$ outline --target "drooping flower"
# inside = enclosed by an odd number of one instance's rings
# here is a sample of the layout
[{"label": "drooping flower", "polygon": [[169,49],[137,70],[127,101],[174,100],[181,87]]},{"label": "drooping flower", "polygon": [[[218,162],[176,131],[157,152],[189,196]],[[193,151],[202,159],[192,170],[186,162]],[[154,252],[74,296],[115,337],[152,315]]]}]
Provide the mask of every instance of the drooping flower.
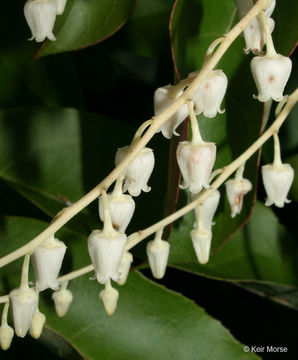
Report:
[{"label": "drooping flower", "polygon": [[9,349],[10,346],[14,335],[14,331],[12,327],[8,325],[7,321],[7,317],[9,305],[9,302],[5,303],[2,315],[2,319],[0,329],[0,346],[2,350],[6,350]]},{"label": "drooping flower", "polygon": [[211,230],[213,223],[213,218],[218,206],[220,198],[220,192],[216,189],[212,194],[205,199],[202,205],[200,205],[195,208],[195,212],[196,218],[200,217],[200,220],[202,224],[205,229],[211,231]]},{"label": "drooping flower", "polygon": [[110,280],[108,280],[105,286],[105,289],[100,292],[99,295],[103,303],[106,312],[109,316],[113,315],[116,309],[119,296],[119,295],[118,291],[111,286]]},{"label": "drooping flower", "polygon": [[31,321],[37,307],[38,299],[36,292],[28,287],[21,287],[10,292],[9,296],[12,308],[14,327],[16,335],[23,338],[27,333],[30,327]]},{"label": "drooping flower", "polygon": [[66,250],[66,245],[61,241],[51,236],[46,241],[36,248],[32,255],[32,263],[34,268],[36,279],[36,287],[38,291],[42,291],[48,288],[55,290],[57,290],[59,286],[57,280],[58,275],[62,265],[63,260]]},{"label": "drooping flower", "polygon": [[227,77],[222,70],[213,70],[207,77],[200,85],[198,89],[195,93],[193,97],[194,109],[196,114],[199,114],[203,112],[204,116],[208,118],[212,118],[216,116],[217,112],[222,114],[225,111],[220,109],[220,106],[226,92],[228,81]]},{"label": "drooping flower", "polygon": [[67,284],[67,283],[62,284],[62,285],[60,290],[53,292],[52,297],[53,302],[54,300],[55,309],[58,316],[61,317],[65,316],[68,311],[71,304],[73,300],[73,296],[71,292],[71,291],[66,288]]},{"label": "drooping flower", "polygon": [[162,231],[158,231],[153,241],[149,241],[147,244],[147,254],[149,262],[150,268],[154,277],[160,279],[164,277],[168,261],[170,246],[167,241],[162,240],[161,235],[162,237]]},{"label": "drooping flower", "polygon": [[270,164],[262,166],[262,177],[265,189],[267,194],[267,198],[265,204],[266,206],[270,206],[273,204],[278,207],[283,207],[284,203],[288,203],[291,201],[286,198],[291,187],[294,177],[294,171],[290,164],[283,164],[277,165],[273,164]]},{"label": "drooping flower", "polygon": [[202,264],[206,264],[208,261],[210,252],[212,235],[211,231],[205,229],[200,226],[196,227],[198,228],[193,229],[190,233],[193,245],[198,261]]},{"label": "drooping flower", "polygon": [[56,0],[28,0],[24,7],[24,14],[33,36],[29,39],[32,40],[34,39],[38,42],[42,42],[47,38],[50,40],[55,41],[56,39],[53,33],[53,29],[56,17],[57,9],[57,5]]},{"label": "drooping flower", "polygon": [[33,338],[38,339],[40,336],[42,332],[46,319],[45,315],[39,311],[38,307],[37,307],[32,319],[30,326],[30,333]]},{"label": "drooping flower", "polygon": [[[174,102],[183,92],[183,90],[179,91],[173,99],[171,96],[171,89],[174,87],[171,85],[166,85],[168,86],[161,87],[156,90],[154,94],[154,109],[155,115],[158,115]],[[169,139],[172,137],[172,134],[179,136],[179,135],[176,131],[177,127],[186,119],[189,113],[186,105],[184,105],[179,108],[177,112],[168,119],[166,123],[163,124],[160,130],[162,132],[163,136]]]},{"label": "drooping flower", "polygon": [[250,181],[241,177],[236,177],[233,179],[229,180],[225,183],[227,196],[231,209],[231,217],[233,218],[238,214],[240,214],[242,208],[243,202],[243,197],[252,189],[252,185]]},{"label": "drooping flower", "polygon": [[126,235],[122,233],[116,231],[113,233],[108,234],[103,231],[99,230],[93,230],[88,239],[88,249],[90,257],[94,266],[97,279],[100,284],[105,284],[110,278],[115,281],[118,281],[119,277],[119,267],[124,251],[126,240]]},{"label": "drooping flower", "polygon": [[276,101],[282,101],[284,97],[283,92],[290,75],[292,67],[292,62],[288,57],[278,54],[273,57],[266,56],[268,55],[254,57],[251,61],[251,68],[252,74],[256,84],[259,94],[257,97],[260,102],[268,102],[271,98]]},{"label": "drooping flower", "polygon": [[[243,31],[246,45],[244,51],[247,55],[252,50],[253,54],[258,55],[261,53],[263,48],[266,43],[266,38],[263,26],[261,21],[259,17],[255,17],[247,26]],[[275,25],[275,24],[274,20],[268,17],[267,20],[268,25],[270,33],[272,33],[274,29]]]},{"label": "drooping flower", "polygon": [[[113,191],[111,194],[107,194],[109,201],[109,205],[110,211],[113,227],[121,233],[125,233],[126,229],[132,218],[135,208],[135,203],[131,195],[119,193],[114,194]],[[104,222],[104,216],[102,196],[99,199],[99,211],[100,219]]]},{"label": "drooping flower", "polygon": [[[141,191],[148,192],[152,189],[147,185],[147,184],[153,170],[155,161],[154,158],[153,150],[149,148],[145,147],[140,152],[135,158],[129,165],[126,170],[125,176],[124,191],[128,190],[129,194],[133,196],[140,196]],[[124,146],[126,147],[119,148],[116,154],[115,158],[115,162],[116,166],[124,159],[127,154],[129,150],[129,146]]]},{"label": "drooping flower", "polygon": [[185,140],[184,142],[180,142],[177,148],[177,161],[184,180],[184,184],[181,188],[185,188],[189,187],[190,191],[195,194],[201,191],[202,187],[209,188],[209,177],[211,173],[216,157],[216,144],[208,142],[204,142],[199,144],[194,144]]},{"label": "drooping flower", "polygon": [[125,252],[122,257],[118,271],[119,275],[119,278],[117,282],[120,285],[124,285],[126,282],[129,272],[131,264],[133,260],[133,257],[131,253],[127,252]]}]

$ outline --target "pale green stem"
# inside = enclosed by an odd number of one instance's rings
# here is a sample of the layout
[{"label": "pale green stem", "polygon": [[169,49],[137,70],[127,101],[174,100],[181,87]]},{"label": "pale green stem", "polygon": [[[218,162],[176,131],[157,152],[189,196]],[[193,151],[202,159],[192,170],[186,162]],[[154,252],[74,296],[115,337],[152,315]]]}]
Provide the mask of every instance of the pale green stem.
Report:
[{"label": "pale green stem", "polygon": [[117,179],[112,193],[111,196],[115,197],[119,197],[123,195],[122,188],[124,177],[123,173],[122,175],[120,175]]},{"label": "pale green stem", "polygon": [[22,269],[21,280],[20,289],[23,288],[29,288],[28,280],[29,276],[29,270],[30,254],[26,254],[24,258]]},{"label": "pale green stem", "polygon": [[192,137],[192,144],[194,145],[198,145],[204,143],[204,142],[201,136],[198,123],[197,118],[193,109],[193,107],[190,101],[187,101],[187,106],[189,111],[191,123]]},{"label": "pale green stem", "polygon": [[143,134],[146,129],[151,125],[153,120],[151,119],[146,121],[137,129],[137,130],[135,134],[131,144],[130,146],[132,147],[139,141]]},{"label": "pale green stem", "polygon": [[63,281],[61,284],[60,290],[66,290],[68,285],[68,281]]},{"label": "pale green stem", "polygon": [[111,216],[109,206],[109,202],[108,197],[105,190],[102,190],[103,209],[104,213],[104,223],[103,232],[107,234],[115,232],[115,231],[112,224]]},{"label": "pale green stem", "polygon": [[9,302],[6,302],[3,309],[2,316],[2,321],[1,325],[3,325],[7,324],[7,319],[9,307]]},{"label": "pale green stem", "polygon": [[281,157],[280,144],[277,132],[274,132],[273,136],[274,140],[274,159],[273,164],[274,166],[278,166],[282,165]]},{"label": "pale green stem", "polygon": [[243,163],[237,170],[235,175],[235,179],[238,180],[239,180],[243,179],[243,175],[245,167],[245,163]]},{"label": "pale green stem", "polygon": [[273,42],[271,34],[269,29],[268,24],[267,18],[264,11],[260,11],[262,12],[260,14],[264,30],[266,39],[266,56],[271,57],[273,58],[277,56],[277,55]]},{"label": "pale green stem", "polygon": [[162,240],[163,228],[159,228],[161,229],[158,229],[155,235],[154,242],[158,242],[157,243],[161,241]]}]

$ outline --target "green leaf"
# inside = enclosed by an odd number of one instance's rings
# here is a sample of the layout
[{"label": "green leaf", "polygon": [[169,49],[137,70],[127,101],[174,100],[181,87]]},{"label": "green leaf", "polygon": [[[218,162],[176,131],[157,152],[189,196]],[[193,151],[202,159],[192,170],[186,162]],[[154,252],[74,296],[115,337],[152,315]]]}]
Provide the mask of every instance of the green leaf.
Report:
[{"label": "green leaf", "polygon": [[[119,288],[119,300],[116,312],[111,318],[106,315],[98,295],[101,288],[98,283],[89,281],[86,276],[72,282],[69,288],[73,292],[74,300],[67,315],[61,320],[54,314],[53,307],[43,302],[41,308],[46,314],[48,327],[57,331],[70,342],[88,359],[114,359],[129,360],[133,358],[140,359],[172,359],[197,359],[199,354],[200,359],[228,359],[256,358],[254,354],[247,355],[243,352],[242,348],[221,325],[193,303],[180,295],[168,290],[149,281],[134,270],[129,276],[129,282],[123,287]],[[216,353],[213,349],[220,349]]]},{"label": "green leaf", "polygon": [[[296,259],[298,255],[298,249],[297,244],[289,234],[284,226],[280,225],[278,220],[270,208],[265,207],[262,203],[257,203],[252,216],[246,227],[231,238],[219,249],[211,255],[209,262],[205,265],[198,264],[192,245],[188,229],[190,228],[194,219],[190,214],[186,217],[179,227],[173,231],[170,239],[171,245],[170,264],[177,268],[214,278],[234,281],[245,280],[261,282],[269,282],[296,286],[298,285]],[[215,229],[218,224],[214,225]]]},{"label": "green leaf", "polygon": [[[256,358],[254,354],[248,355],[244,354],[240,345],[219,322],[213,319],[202,309],[184,297],[150,281],[136,271],[132,271],[129,275],[127,284],[122,287],[117,286],[119,293],[119,300],[116,313],[111,317],[107,316],[98,295],[104,287],[95,281],[89,281],[90,274],[71,281],[69,288],[73,292],[74,299],[69,311],[64,318],[58,318],[55,313],[49,290],[40,294],[40,310],[47,316],[46,327],[63,337],[70,344],[84,357],[90,359],[119,359],[123,360],[135,358],[146,359],[183,359],[196,360],[199,352],[201,359],[228,359]],[[36,220],[30,219],[10,217],[5,217],[1,219],[0,236],[0,254],[6,254],[16,246],[20,246],[29,241],[32,236],[43,229],[47,224]],[[67,255],[64,261],[64,273],[69,262],[76,269],[89,263],[87,245],[84,239],[72,235],[67,230],[62,230],[56,235],[68,245]],[[0,275],[2,281],[1,296],[19,285],[22,261],[18,260],[1,269]],[[57,339],[49,336],[47,340],[48,345],[57,346]],[[85,260],[85,264],[80,263],[83,256]],[[30,279],[35,278],[31,272]],[[213,349],[221,349],[215,353]]]},{"label": "green leaf", "polygon": [[38,52],[38,56],[42,56],[70,51],[89,46],[104,40],[119,30],[127,20],[135,4],[135,0],[87,0],[68,0],[65,11],[62,16],[57,16],[54,31],[57,40],[53,42],[47,41]]},{"label": "green leaf", "polygon": [[[105,177],[113,168],[115,150],[120,145],[125,145],[125,141],[130,141],[132,132],[130,127],[119,121],[114,121],[103,116],[81,113],[74,109],[50,110],[33,109],[29,110],[16,110],[0,112],[0,178],[37,206],[48,215],[52,217],[70,203],[75,202]],[[95,225],[97,218],[89,217],[88,211],[80,214],[72,221],[70,227],[86,235]]]}]

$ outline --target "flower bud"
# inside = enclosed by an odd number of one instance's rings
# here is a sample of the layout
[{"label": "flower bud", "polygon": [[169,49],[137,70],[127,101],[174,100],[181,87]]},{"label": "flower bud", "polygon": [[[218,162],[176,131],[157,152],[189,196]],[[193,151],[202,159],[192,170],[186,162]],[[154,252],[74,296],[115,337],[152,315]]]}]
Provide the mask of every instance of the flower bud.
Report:
[{"label": "flower bud", "polygon": [[30,333],[33,338],[38,339],[40,336],[42,332],[46,319],[45,315],[40,312],[38,308],[37,308],[33,316],[30,327]]},{"label": "flower bud", "polygon": [[24,15],[32,33],[32,38],[28,40],[32,40],[35,38],[36,42],[41,42],[47,38],[53,41],[57,40],[56,39],[53,33],[53,29],[56,17],[57,7],[56,0],[28,0],[24,7]]},{"label": "flower bud", "polygon": [[59,317],[62,317],[66,315],[73,300],[73,296],[70,290],[67,289],[62,287],[60,290],[56,291],[52,294],[52,300],[54,301],[55,307],[56,312]]},{"label": "flower bud", "polygon": [[193,98],[195,114],[199,114],[203,112],[204,116],[208,118],[212,118],[216,116],[217,112],[222,113],[225,111],[220,110],[220,106],[226,92],[228,81],[226,76],[222,70],[212,70],[208,76],[200,85],[198,89],[195,93]]},{"label": "flower bud", "polygon": [[48,288],[55,290],[59,287],[57,280],[58,275],[62,265],[63,260],[66,250],[65,244],[52,236],[53,237],[48,238],[45,242],[36,248],[32,255],[32,262],[35,273],[36,279],[36,288],[38,291],[42,291]]},{"label": "flower bud", "polygon": [[126,235],[116,231],[110,234],[108,234],[103,231],[97,230],[93,230],[88,239],[88,249],[90,257],[94,266],[97,279],[99,283],[105,284],[110,278],[117,282],[119,278],[119,271],[118,271],[121,259],[123,255],[126,241]]},{"label": "flower bud", "polygon": [[100,292],[99,297],[100,297],[102,301],[106,312],[109,316],[113,315],[116,309],[119,296],[119,295],[118,291],[111,286],[110,281],[108,281],[105,287],[105,289]]},{"label": "flower bud", "polygon": [[252,185],[250,181],[241,177],[242,178],[235,178],[230,180],[225,183],[228,200],[231,208],[231,217],[233,218],[238,214],[240,214],[242,208],[243,200],[244,195],[245,195],[252,189]]},{"label": "flower bud", "polygon": [[153,241],[149,241],[147,244],[147,248],[146,249],[150,267],[153,275],[155,278],[160,279],[164,277],[168,261],[169,252],[170,246],[168,242],[161,239],[161,234],[157,233],[155,238]]},{"label": "flower bud", "polygon": [[194,249],[198,260],[201,264],[205,264],[208,262],[209,258],[211,243],[212,235],[211,231],[201,228],[196,228],[190,232],[191,237]]},{"label": "flower bud", "polygon": [[14,331],[13,328],[8,325],[6,321],[5,323],[2,323],[0,327],[0,345],[2,350],[6,350],[9,349],[10,346],[14,335]]},{"label": "flower bud", "polygon": [[[187,105],[182,105],[177,111],[177,112],[173,115],[161,126],[160,131],[162,132],[163,136],[169,139],[172,137],[172,134],[179,136],[179,135],[176,131],[177,127],[186,119],[189,113],[188,110]],[[161,87],[156,90],[154,94],[154,109],[155,115],[159,115],[162,112],[174,102],[183,92],[182,90],[178,93],[177,93],[175,98],[170,97],[170,91],[173,86],[168,84],[167,86]]]},{"label": "flower bud", "polygon": [[[111,216],[113,227],[121,233],[125,233],[126,229],[132,218],[135,208],[135,203],[133,199],[130,195],[120,194],[115,194],[107,194],[109,201],[109,208]],[[104,213],[102,197],[99,197],[99,213],[101,221],[104,221]]]},{"label": "flower bud", "polygon": [[[141,191],[148,192],[152,189],[147,185],[147,183],[153,170],[154,166],[154,155],[152,149],[145,147],[139,153],[136,157],[128,166],[126,170],[125,178],[124,191],[128,190],[129,194],[133,196],[140,196]],[[125,158],[129,150],[129,146],[126,146],[119,149],[118,150],[115,157],[115,162],[116,166]]]},{"label": "flower bud", "polygon": [[133,260],[133,257],[131,253],[127,252],[125,252],[122,257],[118,271],[119,275],[119,278],[117,282],[120,285],[124,285],[126,282],[129,272],[131,264]]},{"label": "flower bud", "polygon": [[287,198],[288,193],[292,184],[294,177],[294,171],[292,167],[288,164],[282,164],[278,165],[271,164],[262,166],[262,177],[267,196],[265,205],[270,206],[274,204],[278,207],[283,207],[285,203],[291,202]]},{"label": "flower bud", "polygon": [[211,173],[216,157],[216,145],[213,143],[202,143],[197,145],[186,141],[183,142],[180,142],[177,148],[177,161],[184,180],[184,184],[181,188],[186,188],[189,186],[191,192],[195,194],[201,191],[202,187],[209,188],[209,177]]},{"label": "flower bud", "polygon": [[260,56],[254,57],[251,61],[251,68],[252,74],[256,84],[259,94],[257,97],[259,101],[266,102],[272,99],[279,102],[279,101],[283,100],[283,92],[290,75],[292,67],[292,62],[288,57],[277,54],[277,57]]},{"label": "flower bud", "polygon": [[195,209],[196,218],[198,218],[199,214],[199,206],[200,208],[200,220],[202,224],[205,229],[211,231],[211,230],[213,223],[213,218],[218,206],[220,198],[220,192],[216,189],[212,194],[205,199],[202,205],[197,206]]},{"label": "flower bud", "polygon": [[23,338],[26,334],[30,327],[31,321],[37,307],[38,301],[38,297],[35,291],[27,287],[21,287],[18,289],[16,289],[10,292],[9,296],[12,308],[13,318],[16,335]]},{"label": "flower bud", "polygon": [[67,0],[56,0],[56,4],[57,8],[56,13],[58,15],[62,15],[65,9],[66,4]]}]

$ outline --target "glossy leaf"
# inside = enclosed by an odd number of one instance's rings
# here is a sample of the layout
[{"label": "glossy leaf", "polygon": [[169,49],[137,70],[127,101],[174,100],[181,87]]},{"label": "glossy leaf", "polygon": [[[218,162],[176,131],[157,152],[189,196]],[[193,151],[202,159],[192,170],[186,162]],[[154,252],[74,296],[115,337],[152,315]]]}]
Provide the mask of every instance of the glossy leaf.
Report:
[{"label": "glossy leaf", "polygon": [[38,56],[41,56],[74,50],[95,44],[102,41],[116,32],[124,24],[131,13],[136,0],[100,0],[68,0],[63,15],[57,16],[54,31],[57,40],[53,42],[47,41],[38,52]]},{"label": "glossy leaf", "polygon": [[246,227],[231,238],[215,253],[211,254],[209,262],[205,265],[201,265],[197,262],[188,231],[194,219],[190,213],[177,230],[173,231],[170,240],[173,245],[170,257],[170,262],[173,266],[199,274],[214,278],[234,281],[245,280],[253,280],[259,282],[269,282],[297,286],[298,284],[296,273],[297,273],[296,259],[298,255],[298,246],[294,240],[287,231],[284,226],[280,225],[278,220],[271,209],[266,207],[262,203],[257,203],[252,216]]}]

